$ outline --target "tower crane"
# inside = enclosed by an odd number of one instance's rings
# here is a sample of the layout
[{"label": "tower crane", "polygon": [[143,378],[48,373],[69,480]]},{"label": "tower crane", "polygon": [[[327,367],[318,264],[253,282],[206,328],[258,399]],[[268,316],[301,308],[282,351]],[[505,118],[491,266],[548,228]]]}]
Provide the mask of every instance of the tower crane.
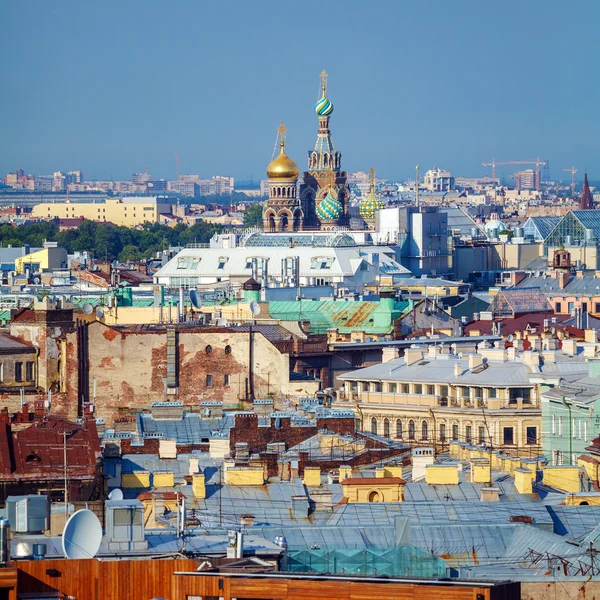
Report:
[{"label": "tower crane", "polygon": [[571,168],[567,169],[561,169],[565,172],[570,172],[572,177],[571,178],[571,197],[574,198],[575,196],[575,174],[577,170],[573,165]]},{"label": "tower crane", "polygon": [[540,167],[548,164],[548,161],[543,161],[538,156],[535,160],[515,161],[501,161],[497,162],[493,157],[491,162],[487,162],[482,163],[482,166],[491,166],[492,170],[492,178],[495,179],[496,178],[496,174],[495,170],[497,165],[535,165],[536,169],[536,190],[540,189],[541,174]]}]

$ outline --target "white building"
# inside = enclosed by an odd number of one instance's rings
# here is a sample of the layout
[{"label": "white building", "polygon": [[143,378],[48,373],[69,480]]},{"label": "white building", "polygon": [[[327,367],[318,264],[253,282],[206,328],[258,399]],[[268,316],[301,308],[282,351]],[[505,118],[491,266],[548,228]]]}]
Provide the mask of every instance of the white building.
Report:
[{"label": "white building", "polygon": [[453,190],[455,187],[455,182],[454,178],[449,171],[442,170],[438,167],[434,167],[426,172],[424,178],[423,187],[431,191],[440,192]]},{"label": "white building", "polygon": [[210,289],[233,286],[238,287],[251,277],[262,282],[263,287],[331,286],[362,291],[365,284],[377,283],[380,276],[407,276],[411,273],[394,260],[394,250],[388,247],[357,246],[355,240],[345,233],[283,234],[265,234],[257,232],[249,232],[244,235],[228,234],[215,236],[208,247],[189,247],[184,249],[155,274],[155,282],[170,287],[197,287],[201,289]]}]

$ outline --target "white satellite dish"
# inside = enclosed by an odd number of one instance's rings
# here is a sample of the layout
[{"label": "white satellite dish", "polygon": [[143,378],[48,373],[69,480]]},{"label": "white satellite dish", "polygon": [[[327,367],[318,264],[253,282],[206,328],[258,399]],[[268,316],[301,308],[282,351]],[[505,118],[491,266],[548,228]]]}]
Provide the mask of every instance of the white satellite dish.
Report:
[{"label": "white satellite dish", "polygon": [[513,341],[514,339],[514,338],[513,334],[509,334],[507,337],[507,340],[509,343]]},{"label": "white satellite dish", "polygon": [[86,559],[93,558],[97,553],[100,547],[102,540],[102,527],[96,515],[91,511],[87,509],[83,509],[74,513],[68,520],[64,528],[62,538],[62,546],[65,557],[69,559]]},{"label": "white satellite dish", "polygon": [[216,325],[220,327],[227,327],[228,325],[228,320],[225,318],[220,318],[216,320]]},{"label": "white satellite dish", "polygon": [[250,304],[250,309],[253,315],[256,316],[260,315],[261,311],[260,305],[257,302],[253,301]]},{"label": "white satellite dish", "polygon": [[100,319],[104,316],[104,312],[102,308],[101,307],[97,307],[96,310],[96,318],[99,319]]},{"label": "white satellite dish", "polygon": [[190,300],[193,307],[197,309],[201,308],[202,304],[197,292],[195,289],[191,289],[189,293]]},{"label": "white satellite dish", "polygon": [[82,310],[84,314],[90,315],[92,314],[94,309],[93,308],[92,304],[88,303],[84,303],[82,307]]},{"label": "white satellite dish", "polygon": [[122,490],[118,488],[114,488],[108,495],[108,499],[111,500],[123,500],[124,496]]}]

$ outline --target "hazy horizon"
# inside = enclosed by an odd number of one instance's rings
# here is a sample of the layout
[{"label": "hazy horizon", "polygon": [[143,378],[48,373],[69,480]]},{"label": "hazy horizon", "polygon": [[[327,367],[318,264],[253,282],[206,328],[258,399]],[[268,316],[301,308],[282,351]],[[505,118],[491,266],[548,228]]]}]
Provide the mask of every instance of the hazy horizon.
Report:
[{"label": "hazy horizon", "polygon": [[[0,9],[4,30],[2,38],[4,89],[0,99],[4,120],[0,173],[20,168],[38,175],[81,168],[86,179],[126,179],[148,167],[154,178],[176,178],[175,152],[181,155],[181,173],[232,175],[238,179],[263,179],[273,151],[277,126],[282,119],[288,128],[288,154],[305,170],[307,153],[314,144],[318,124],[313,109],[322,68],[329,72],[329,96],[335,107],[331,120],[332,137],[347,172],[375,168],[379,176],[393,180],[412,177],[417,163],[423,173],[436,164],[458,176],[490,175],[481,162],[541,158],[548,161],[553,180],[570,181],[571,174],[563,171],[575,164],[580,181],[586,168],[591,179],[600,178],[600,128],[596,114],[600,92],[589,66],[591,57],[600,55],[596,25],[600,20],[600,5],[587,1],[570,6],[558,1],[521,3],[511,0],[499,6],[474,1],[413,3],[377,2],[368,5],[355,1],[324,6],[311,0],[302,3],[300,12],[294,5],[272,2],[203,4],[187,0],[175,4],[153,1],[84,3],[67,0],[58,3],[6,0]],[[509,177],[516,170],[533,166],[497,166],[497,176]]]}]

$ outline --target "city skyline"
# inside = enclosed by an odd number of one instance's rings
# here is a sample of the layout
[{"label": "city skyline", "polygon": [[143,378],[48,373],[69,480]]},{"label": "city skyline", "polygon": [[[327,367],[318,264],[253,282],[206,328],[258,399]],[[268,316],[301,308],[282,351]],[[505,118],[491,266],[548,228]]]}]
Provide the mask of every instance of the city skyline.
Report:
[{"label": "city skyline", "polygon": [[[21,30],[13,27],[3,38],[6,79],[13,82],[0,99],[4,114],[12,117],[5,124],[0,166],[5,172],[20,168],[41,175],[57,170],[82,169],[87,179],[127,179],[147,166],[155,178],[176,178],[175,151],[181,156],[181,173],[226,174],[241,179],[264,179],[264,168],[271,158],[278,122],[286,121],[288,153],[304,171],[317,126],[313,108],[319,89],[318,73],[324,68],[330,73],[329,95],[335,107],[330,129],[347,171],[366,171],[372,164],[384,179],[410,178],[417,162],[424,170],[436,164],[460,176],[490,175],[490,169],[480,166],[483,161],[548,159],[553,180],[571,178],[563,169],[576,165],[579,179],[584,170],[597,179],[599,127],[594,112],[599,93],[597,84],[586,79],[585,59],[598,53],[600,43],[593,35],[594,14],[600,11],[593,3],[586,3],[585,18],[555,2],[523,6],[511,1],[501,13],[492,7],[465,1],[452,8],[440,2],[429,2],[426,9],[406,4],[381,3],[381,10],[365,12],[358,3],[347,3],[342,11],[319,6],[308,2],[303,19],[290,7],[264,2],[261,12],[240,3],[233,12],[221,7],[182,3],[175,9],[153,2],[120,6],[113,2],[98,6],[64,2],[60,11],[54,6],[8,3],[1,10],[4,22],[26,22],[30,33],[24,45]],[[502,167],[496,175],[509,177],[516,168]],[[492,31],[503,30],[502,45]]]}]

